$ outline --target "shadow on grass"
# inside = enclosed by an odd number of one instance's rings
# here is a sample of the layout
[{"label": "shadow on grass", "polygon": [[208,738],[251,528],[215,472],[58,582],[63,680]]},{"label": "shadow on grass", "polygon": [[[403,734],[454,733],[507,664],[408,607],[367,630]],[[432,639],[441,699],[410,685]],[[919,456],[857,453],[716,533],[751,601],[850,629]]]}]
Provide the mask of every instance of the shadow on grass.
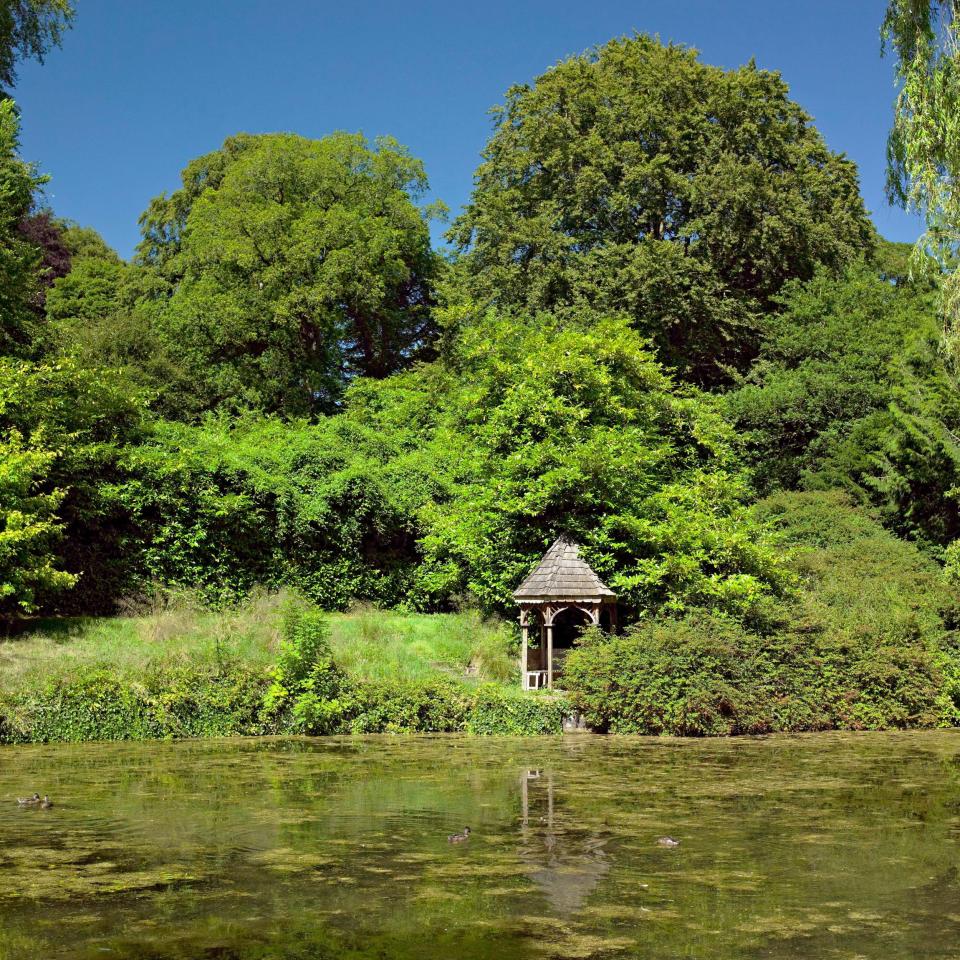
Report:
[{"label": "shadow on grass", "polygon": [[41,617],[39,618],[29,618],[6,624],[0,625],[0,644],[29,640],[41,635],[56,643],[66,643],[83,634],[86,628],[98,618],[91,617]]}]

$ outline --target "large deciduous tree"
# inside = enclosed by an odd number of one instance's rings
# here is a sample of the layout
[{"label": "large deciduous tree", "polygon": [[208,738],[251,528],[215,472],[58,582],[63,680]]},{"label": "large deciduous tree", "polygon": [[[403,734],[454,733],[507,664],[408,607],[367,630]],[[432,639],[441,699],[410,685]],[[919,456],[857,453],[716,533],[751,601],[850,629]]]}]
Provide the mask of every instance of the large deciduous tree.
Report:
[{"label": "large deciduous tree", "polygon": [[423,165],[392,139],[368,143],[362,136],[339,133],[317,141],[289,134],[232,136],[220,150],[192,162],[183,173],[183,188],[153,201],[142,219],[141,261],[164,277],[171,292],[144,305],[163,350],[176,359],[170,368],[177,372],[165,390],[165,407],[180,417],[213,409],[253,409],[295,416],[332,408],[346,383],[356,375],[383,377],[405,366],[428,348],[432,338],[431,287],[440,262],[430,248],[429,210],[415,205],[427,186]]},{"label": "large deciduous tree", "polygon": [[379,454],[391,462],[381,474],[395,504],[404,504],[416,521],[423,560],[413,588],[425,605],[447,602],[458,593],[473,594],[485,609],[510,609],[512,591],[557,534],[570,533],[583,544],[593,565],[633,612],[679,611],[702,602],[739,616],[751,616],[764,598],[782,586],[778,556],[745,511],[748,488],[732,454],[731,438],[714,397],[678,387],[625,319],[583,314],[564,317],[480,310],[462,329],[443,361],[384,382],[363,381],[352,390],[344,417],[363,422],[382,451],[387,438],[402,449]]},{"label": "large deciduous tree", "polygon": [[530,85],[514,86],[495,113],[496,127],[476,174],[473,199],[449,235],[467,256],[474,296],[504,304],[553,309],[577,302],[628,313],[640,331],[654,340],[662,358],[699,383],[721,380],[723,367],[748,361],[763,313],[786,280],[810,277],[819,264],[837,267],[859,256],[872,240],[853,162],[829,151],[806,113],[792,101],[779,74],[757,69],[753,64],[728,72],[698,62],[696,51],[634,35],[557,64]]}]

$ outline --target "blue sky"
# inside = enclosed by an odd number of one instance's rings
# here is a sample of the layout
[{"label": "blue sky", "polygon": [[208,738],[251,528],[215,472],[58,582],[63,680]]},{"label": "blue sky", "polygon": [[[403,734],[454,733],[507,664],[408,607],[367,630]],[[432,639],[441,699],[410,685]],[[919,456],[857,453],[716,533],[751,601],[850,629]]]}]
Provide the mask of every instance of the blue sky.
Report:
[{"label": "blue sky", "polygon": [[285,130],[316,138],[337,129],[394,135],[425,162],[434,194],[455,211],[468,200],[472,174],[491,128],[488,112],[512,83],[530,81],[552,63],[618,35],[641,31],[696,47],[706,62],[734,68],[753,56],[761,67],[779,70],[834,150],[845,152],[859,164],[864,196],[881,234],[891,239],[914,241],[920,230],[917,219],[887,206],[883,191],[886,140],[894,94],[891,62],[880,58],[879,27],[885,3],[881,0],[489,0],[483,2],[355,0],[351,3],[299,0],[79,0],[75,27],[44,65],[22,64],[16,95],[23,113],[22,153],[53,177],[47,192],[55,212],[97,229],[125,257],[138,240],[137,218],[153,195],[176,188],[180,170],[191,158],[216,148],[230,133]]}]

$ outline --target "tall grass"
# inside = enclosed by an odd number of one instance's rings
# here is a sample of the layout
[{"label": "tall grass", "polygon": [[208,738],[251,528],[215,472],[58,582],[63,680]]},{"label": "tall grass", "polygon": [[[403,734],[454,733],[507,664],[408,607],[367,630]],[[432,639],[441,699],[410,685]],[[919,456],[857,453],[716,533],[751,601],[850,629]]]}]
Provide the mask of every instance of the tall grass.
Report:
[{"label": "tall grass", "polygon": [[336,660],[351,675],[360,679],[424,679],[439,673],[460,678],[467,677],[503,682],[512,679],[516,669],[512,636],[506,624],[484,620],[474,612],[450,614],[409,614],[386,611],[364,606],[330,618],[331,642]]},{"label": "tall grass", "polygon": [[[158,662],[212,667],[230,660],[258,669],[274,662],[280,643],[284,608],[304,602],[287,592],[255,594],[239,605],[217,610],[206,608],[191,593],[160,593],[127,606],[120,617],[37,620],[19,635],[0,639],[0,689],[13,690],[37,677],[69,676],[82,667],[105,666],[119,677],[134,677],[149,664]],[[476,613],[440,614],[405,614],[362,606],[346,614],[330,614],[331,645],[338,664],[355,679],[424,679],[438,675],[498,681],[512,681],[516,669],[512,637],[505,624],[484,621]]]},{"label": "tall grass", "polygon": [[152,662],[214,665],[231,660],[264,667],[272,661],[280,643],[281,611],[286,604],[299,602],[285,593],[256,594],[240,605],[218,610],[207,609],[190,593],[159,594],[147,600],[128,605],[124,615],[107,618],[48,619],[36,621],[20,634],[0,640],[0,688],[13,689],[34,675],[67,676],[84,666],[107,666],[120,677],[134,676]]}]

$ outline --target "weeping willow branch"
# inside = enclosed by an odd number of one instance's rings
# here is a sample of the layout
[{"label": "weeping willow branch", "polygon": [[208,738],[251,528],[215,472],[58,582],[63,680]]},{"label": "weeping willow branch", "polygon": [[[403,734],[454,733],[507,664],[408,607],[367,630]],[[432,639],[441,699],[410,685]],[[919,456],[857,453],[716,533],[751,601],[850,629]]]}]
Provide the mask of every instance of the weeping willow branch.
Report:
[{"label": "weeping willow branch", "polygon": [[917,243],[912,265],[917,272],[938,273],[941,282],[945,348],[954,367],[960,362],[960,280],[955,269],[960,248],[960,192],[956,189],[960,174],[960,0],[890,0],[881,32],[884,53],[892,50],[896,60],[895,74],[898,87],[894,121],[888,141],[887,193],[890,201],[923,215],[927,230]]}]

